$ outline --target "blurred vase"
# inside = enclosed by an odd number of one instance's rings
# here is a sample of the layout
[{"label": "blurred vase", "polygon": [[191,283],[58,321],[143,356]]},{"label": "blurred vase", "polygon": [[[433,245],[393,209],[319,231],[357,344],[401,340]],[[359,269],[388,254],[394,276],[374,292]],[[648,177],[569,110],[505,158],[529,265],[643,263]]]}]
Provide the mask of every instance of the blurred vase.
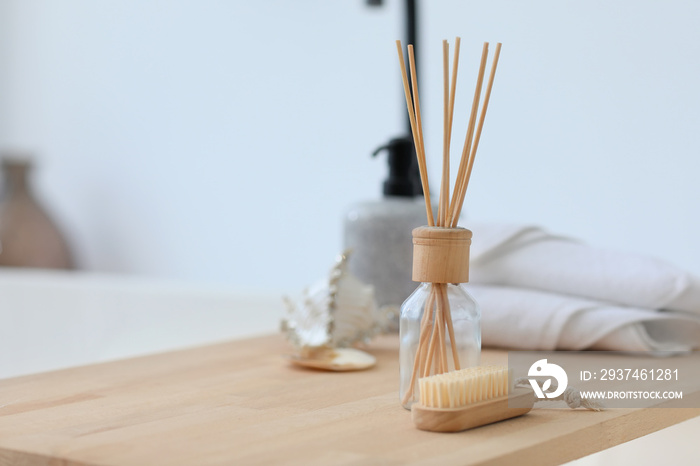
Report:
[{"label": "blurred vase", "polygon": [[73,269],[74,263],[67,242],[59,229],[33,195],[29,179],[32,166],[30,161],[26,159],[4,158],[2,162],[2,169],[4,177],[4,191],[0,204],[0,266],[50,268]]}]

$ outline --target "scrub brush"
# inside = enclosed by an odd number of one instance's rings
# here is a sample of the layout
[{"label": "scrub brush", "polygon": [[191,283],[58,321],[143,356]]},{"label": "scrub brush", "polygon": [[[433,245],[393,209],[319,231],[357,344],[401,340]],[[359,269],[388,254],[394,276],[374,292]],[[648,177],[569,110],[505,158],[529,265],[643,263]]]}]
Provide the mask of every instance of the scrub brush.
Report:
[{"label": "scrub brush", "polygon": [[457,432],[526,414],[532,409],[536,397],[530,388],[513,388],[511,369],[506,366],[476,366],[460,370],[426,377],[419,379],[419,402],[412,405],[411,416],[416,427],[422,430],[438,432]]}]

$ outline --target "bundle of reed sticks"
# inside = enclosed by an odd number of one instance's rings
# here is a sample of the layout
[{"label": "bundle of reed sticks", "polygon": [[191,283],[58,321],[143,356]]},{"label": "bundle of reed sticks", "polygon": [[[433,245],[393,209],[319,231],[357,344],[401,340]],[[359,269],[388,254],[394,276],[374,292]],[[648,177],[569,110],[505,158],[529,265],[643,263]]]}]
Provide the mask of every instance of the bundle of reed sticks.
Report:
[{"label": "bundle of reed sticks", "polygon": [[[412,45],[408,45],[409,68],[412,84],[412,90],[409,84],[401,42],[397,40],[396,44],[400,63],[407,106],[425,200],[428,226],[444,228],[456,228],[460,216],[480,139],[489,102],[501,48],[501,42],[496,45],[487,86],[480,112],[478,112],[488,56],[489,42],[484,43],[467,130],[455,183],[450,197],[450,149],[460,45],[460,38],[456,37],[451,77],[449,67],[449,43],[443,39],[443,82],[444,92],[442,173],[437,216],[436,221],[432,207],[427,170],[414,50]],[[426,302],[420,328],[419,343],[415,358],[410,388],[404,395],[404,403],[414,395],[413,390],[417,378],[449,371],[448,354],[452,354],[453,370],[460,370],[460,365],[450,310],[446,283],[435,283]],[[451,351],[447,348],[447,337],[450,341]]]}]

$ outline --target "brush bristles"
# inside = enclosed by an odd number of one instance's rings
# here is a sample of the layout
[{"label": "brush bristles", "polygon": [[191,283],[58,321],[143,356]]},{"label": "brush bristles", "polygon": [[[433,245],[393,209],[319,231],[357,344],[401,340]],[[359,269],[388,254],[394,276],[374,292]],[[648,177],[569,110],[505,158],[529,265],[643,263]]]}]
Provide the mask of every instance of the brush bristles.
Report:
[{"label": "brush bristles", "polygon": [[506,366],[475,366],[456,371],[426,377],[419,379],[419,394],[420,402],[424,407],[441,408],[456,408],[507,395],[512,391],[512,382],[511,370]]}]

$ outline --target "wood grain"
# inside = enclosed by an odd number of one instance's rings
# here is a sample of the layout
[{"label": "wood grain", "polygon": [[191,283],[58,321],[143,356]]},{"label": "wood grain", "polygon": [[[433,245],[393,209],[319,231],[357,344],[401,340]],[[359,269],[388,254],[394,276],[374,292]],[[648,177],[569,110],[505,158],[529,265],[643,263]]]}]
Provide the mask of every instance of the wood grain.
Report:
[{"label": "wood grain", "polygon": [[[289,347],[280,336],[275,335],[0,381],[0,465],[141,465],[320,464],[510,464],[516,459],[522,464],[556,464],[598,451],[699,415],[700,409],[620,409],[601,412],[537,409],[521,417],[456,434],[442,434],[420,431],[413,426],[410,413],[399,406],[398,393],[398,337],[390,336],[377,339],[368,349],[379,361],[375,368],[361,372],[331,373],[296,368],[284,358]],[[482,361],[497,364],[506,362],[506,352],[484,351]]]},{"label": "wood grain", "polygon": [[469,261],[472,232],[464,228],[451,228],[422,226],[412,229],[413,247],[412,279],[417,282],[430,283],[467,283],[469,279]]}]

